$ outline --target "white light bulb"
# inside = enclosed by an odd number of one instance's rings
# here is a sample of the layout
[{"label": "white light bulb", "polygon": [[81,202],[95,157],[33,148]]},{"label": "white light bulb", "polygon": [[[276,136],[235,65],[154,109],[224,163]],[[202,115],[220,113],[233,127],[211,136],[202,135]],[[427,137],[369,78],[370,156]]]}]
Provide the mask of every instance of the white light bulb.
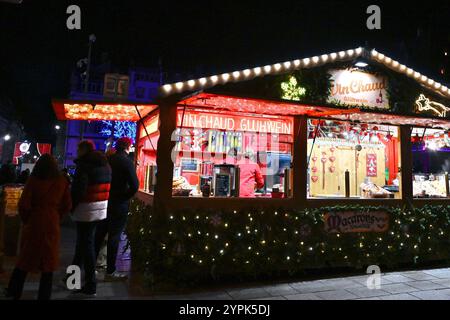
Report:
[{"label": "white light bulb", "polygon": [[269,65],[267,65],[263,67],[264,71],[267,73],[269,73],[270,72],[272,67]]},{"label": "white light bulb", "polygon": [[167,84],[163,86],[163,90],[168,93],[169,92],[172,90],[172,85],[168,84]]},{"label": "white light bulb", "polygon": [[309,58],[305,58],[304,60],[303,58],[303,62],[305,66],[309,65],[310,61],[310,59]]},{"label": "white light bulb", "polygon": [[207,83],[207,79],[203,77],[204,78],[200,78],[199,81],[201,85],[205,85]]},{"label": "white light bulb", "polygon": [[312,59],[313,63],[316,64],[319,62],[319,57],[318,56],[314,56]]},{"label": "white light bulb", "polygon": [[281,69],[281,65],[282,64],[278,63],[274,65],[274,68],[277,72],[278,71]]},{"label": "white light bulb", "polygon": [[253,69],[254,74],[257,76],[259,76],[261,73],[261,68],[259,67],[257,67]]},{"label": "white light bulb", "polygon": [[216,83],[218,80],[218,76],[216,75],[212,76],[210,78],[213,83]]},{"label": "white light bulb", "polygon": [[289,69],[291,65],[291,62],[287,61],[283,63],[283,65],[285,69]]},{"label": "white light bulb", "polygon": [[337,57],[337,53],[331,53],[330,56],[332,60],[335,60]]},{"label": "white light bulb", "polygon": [[226,74],[222,74],[222,76],[221,76],[224,81],[228,81],[230,76],[228,73],[224,73]]},{"label": "white light bulb", "polygon": [[195,80],[189,80],[188,82],[188,86],[192,88],[192,86],[193,88],[195,84]]},{"label": "white light bulb", "polygon": [[354,55],[355,51],[351,49],[347,51],[347,53],[350,57]]},{"label": "white light bulb", "polygon": [[249,69],[245,69],[243,72],[244,76],[247,77],[251,74],[251,71]]},{"label": "white light bulb", "polygon": [[362,53],[363,49],[362,47],[359,47],[355,50],[358,55]]},{"label": "white light bulb", "polygon": [[294,66],[296,67],[300,66],[300,62],[301,63],[299,59],[295,59],[297,60],[294,60]]},{"label": "white light bulb", "polygon": [[321,56],[322,61],[325,62],[329,59],[329,56],[326,54],[325,54]]},{"label": "white light bulb", "polygon": [[338,54],[340,58],[344,58],[346,56],[346,52],[344,51],[339,52]]},{"label": "white light bulb", "polygon": [[240,72],[238,71],[234,71],[232,74],[235,79],[238,79],[240,76]]},{"label": "white light bulb", "polygon": [[181,82],[177,82],[175,85],[175,87],[179,90],[181,90],[183,87],[183,83]]}]

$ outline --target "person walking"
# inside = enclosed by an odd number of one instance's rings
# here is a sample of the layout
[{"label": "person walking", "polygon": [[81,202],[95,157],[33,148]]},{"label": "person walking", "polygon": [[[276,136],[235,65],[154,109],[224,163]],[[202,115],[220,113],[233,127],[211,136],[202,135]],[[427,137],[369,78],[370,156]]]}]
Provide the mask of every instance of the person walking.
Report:
[{"label": "person walking", "polygon": [[125,228],[128,216],[130,199],[135,195],[138,190],[139,184],[134,165],[129,155],[133,143],[130,138],[124,137],[117,140],[116,145],[116,152],[109,157],[109,161],[112,171],[112,176],[110,194],[108,206],[107,219],[101,222],[98,227],[96,234],[96,253],[98,256],[102,244],[107,234],[107,269],[105,277],[105,281],[111,281],[119,279],[125,279],[126,276],[116,271],[116,261],[121,235]]},{"label": "person walking", "polygon": [[60,173],[56,160],[49,154],[44,154],[38,160],[25,186],[18,205],[19,213],[23,223],[21,247],[16,266],[12,273],[5,295],[14,299],[20,299],[28,272],[41,272],[38,299],[47,300],[51,299],[53,272],[59,267],[60,237],[60,221],[63,215],[70,211],[71,205],[69,186],[66,180]]},{"label": "person walking", "polygon": [[79,143],[77,153],[79,157],[75,160],[76,168],[72,184],[72,198],[73,204],[72,219],[77,223],[77,238],[75,254],[73,264],[84,268],[85,274],[85,284],[81,289],[74,292],[77,293],[91,296],[96,295],[96,287],[97,285],[95,271],[96,256],[95,251],[95,234],[97,222],[106,219],[111,179],[111,170],[106,157],[103,153],[96,151],[93,143],[89,141],[83,141]]}]

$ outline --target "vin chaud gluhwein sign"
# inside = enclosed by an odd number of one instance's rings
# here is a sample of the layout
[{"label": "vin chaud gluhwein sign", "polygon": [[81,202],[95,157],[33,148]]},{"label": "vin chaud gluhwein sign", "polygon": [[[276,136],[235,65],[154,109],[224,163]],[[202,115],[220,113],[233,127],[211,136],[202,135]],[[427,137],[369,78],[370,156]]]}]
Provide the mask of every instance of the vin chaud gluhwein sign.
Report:
[{"label": "vin chaud gluhwein sign", "polygon": [[337,102],[344,105],[355,106],[377,109],[389,109],[389,103],[387,95],[387,87],[388,81],[386,77],[382,75],[376,75],[358,70],[344,69],[340,69],[336,70],[330,70],[332,88],[328,100],[329,103],[335,103]]}]

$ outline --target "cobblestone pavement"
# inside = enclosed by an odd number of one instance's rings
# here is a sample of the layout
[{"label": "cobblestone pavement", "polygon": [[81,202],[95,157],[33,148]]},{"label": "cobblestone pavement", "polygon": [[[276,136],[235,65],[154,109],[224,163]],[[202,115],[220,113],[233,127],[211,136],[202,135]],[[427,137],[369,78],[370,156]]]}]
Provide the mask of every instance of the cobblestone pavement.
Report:
[{"label": "cobblestone pavement", "polygon": [[[104,282],[100,273],[96,299],[136,299],[221,300],[255,299],[262,300],[450,300],[450,268],[385,273],[381,275],[381,289],[368,289],[366,285],[367,276],[365,275],[309,281],[295,282],[243,287],[223,288],[215,290],[206,290],[193,293],[156,295],[150,293],[140,286],[129,282],[138,282],[132,278],[126,281],[116,282]],[[71,227],[64,227],[62,245],[62,265],[68,265],[73,253],[75,230]],[[63,275],[63,267],[55,274],[53,299],[73,299],[70,293],[63,285],[61,279]],[[23,299],[35,299],[38,287],[38,276],[30,275],[24,289]],[[7,272],[0,274],[0,287],[5,286],[8,280],[9,272],[12,268],[14,260],[10,258],[5,263]],[[118,267],[125,271],[129,269],[129,258],[126,254],[118,263]]]}]

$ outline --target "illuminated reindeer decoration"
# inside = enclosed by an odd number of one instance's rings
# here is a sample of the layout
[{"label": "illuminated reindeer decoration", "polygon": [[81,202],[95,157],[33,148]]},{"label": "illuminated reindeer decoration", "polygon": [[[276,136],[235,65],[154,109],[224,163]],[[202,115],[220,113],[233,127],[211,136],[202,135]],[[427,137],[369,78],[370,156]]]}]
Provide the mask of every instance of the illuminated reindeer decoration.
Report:
[{"label": "illuminated reindeer decoration", "polygon": [[430,110],[437,114],[438,116],[442,117],[446,117],[447,110],[448,111],[450,111],[450,108],[449,108],[442,104],[432,101],[423,94],[420,94],[419,98],[417,99],[415,103],[416,103],[417,111],[421,112],[422,111],[428,111]]}]

